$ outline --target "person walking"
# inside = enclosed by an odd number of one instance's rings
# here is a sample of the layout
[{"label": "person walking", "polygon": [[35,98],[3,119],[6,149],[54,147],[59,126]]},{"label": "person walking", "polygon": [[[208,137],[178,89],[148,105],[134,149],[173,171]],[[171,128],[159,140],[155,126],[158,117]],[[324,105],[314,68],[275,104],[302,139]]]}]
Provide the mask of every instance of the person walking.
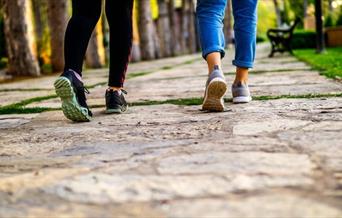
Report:
[{"label": "person walking", "polygon": [[[203,110],[215,112],[220,112],[224,111],[224,103],[223,98],[227,90],[227,84],[221,66],[221,60],[225,55],[225,41],[223,29],[223,22],[227,0],[197,0],[197,18],[200,41],[202,49],[203,57],[207,62],[208,66],[209,77],[207,81],[204,100],[202,107]],[[256,37],[257,15],[257,0],[232,0],[232,4],[234,20],[235,46],[236,54],[232,64],[236,66],[236,76],[232,87],[233,103],[247,103],[252,100],[248,85],[248,70],[253,67],[255,57]]]},{"label": "person walking", "polygon": [[[73,11],[65,35],[65,69],[61,76],[56,80],[54,84],[57,95],[61,98],[63,114],[69,119],[76,122],[83,122],[90,121],[92,117],[92,113],[89,108],[86,101],[86,93],[89,93],[85,87],[82,80],[82,68],[85,55],[91,35],[102,14],[102,0],[72,0],[72,7]],[[132,25],[132,20],[133,0],[105,0],[105,10],[110,30],[110,61],[108,87],[105,94],[106,102],[106,113],[121,113],[127,111],[127,104],[125,100],[124,94],[128,94],[123,89],[126,73],[131,51],[133,34]]]}]

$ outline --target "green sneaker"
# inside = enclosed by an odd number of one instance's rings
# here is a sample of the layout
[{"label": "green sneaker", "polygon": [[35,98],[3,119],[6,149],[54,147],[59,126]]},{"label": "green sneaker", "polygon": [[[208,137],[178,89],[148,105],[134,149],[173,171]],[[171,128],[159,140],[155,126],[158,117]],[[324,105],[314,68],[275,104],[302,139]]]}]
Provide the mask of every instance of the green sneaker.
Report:
[{"label": "green sneaker", "polygon": [[70,120],[77,122],[89,122],[92,117],[92,113],[89,108],[86,102],[86,97],[85,93],[90,93],[84,86],[79,75],[75,72],[71,70],[67,70],[55,81],[54,85],[56,93],[60,98],[62,102],[62,109],[65,116]]}]

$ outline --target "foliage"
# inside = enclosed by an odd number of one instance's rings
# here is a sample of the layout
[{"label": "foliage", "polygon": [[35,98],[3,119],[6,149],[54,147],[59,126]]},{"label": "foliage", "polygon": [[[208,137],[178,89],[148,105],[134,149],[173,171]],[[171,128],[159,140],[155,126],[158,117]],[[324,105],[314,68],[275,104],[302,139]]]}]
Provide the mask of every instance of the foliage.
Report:
[{"label": "foliage", "polygon": [[256,42],[257,40],[257,43],[265,42],[267,40],[266,37],[267,36],[261,35],[257,35]]},{"label": "foliage", "polygon": [[330,13],[326,18],[324,22],[324,26],[326,27],[330,27],[334,26],[334,20],[332,15]]},{"label": "foliage", "polygon": [[155,19],[153,20],[158,19],[159,15],[159,11],[158,4],[157,0],[151,0],[151,6],[152,18]]},{"label": "foliage", "polygon": [[295,31],[293,35],[292,43],[291,45],[293,49],[298,49],[311,48],[315,48],[316,46],[316,34],[314,31],[310,31],[298,30],[300,31]]},{"label": "foliage", "polygon": [[270,11],[274,12],[274,6],[271,1],[260,1],[258,9],[258,35],[262,35],[266,33],[269,28],[273,28],[276,27],[276,17],[275,13],[270,13]]},{"label": "foliage", "polygon": [[0,69],[1,69],[6,67],[8,63],[8,59],[4,57],[2,58],[0,58]]},{"label": "foliage", "polygon": [[316,54],[315,50],[309,49],[295,50],[294,55],[295,53],[295,56],[313,66],[314,68],[322,71],[322,75],[324,75],[330,78],[338,79],[342,79],[342,47],[339,47],[335,48],[328,48],[325,53],[321,54]]},{"label": "foliage", "polygon": [[288,12],[290,12],[290,8],[289,3],[288,1],[284,1],[284,10],[281,12],[282,20],[284,23],[289,24],[291,23],[290,13]]},{"label": "foliage", "polygon": [[342,8],[341,6],[340,12],[338,18],[336,22],[336,26],[342,26]]},{"label": "foliage", "polygon": [[[299,26],[302,27],[303,27],[304,15],[304,0],[287,0],[289,8],[290,16],[291,19],[293,20],[298,17],[299,18],[301,18],[301,22]],[[308,7],[313,4],[315,0],[307,0]]]}]

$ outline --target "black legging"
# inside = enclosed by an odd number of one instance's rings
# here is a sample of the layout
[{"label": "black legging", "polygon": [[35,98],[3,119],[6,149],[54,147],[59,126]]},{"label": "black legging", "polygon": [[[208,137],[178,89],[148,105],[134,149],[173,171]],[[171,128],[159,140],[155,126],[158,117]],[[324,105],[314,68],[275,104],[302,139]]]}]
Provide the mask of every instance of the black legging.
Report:
[{"label": "black legging", "polygon": [[[132,20],[133,0],[106,0],[106,14],[110,29],[110,66],[109,81],[108,85],[114,87],[123,87],[124,82],[131,51],[132,43]],[[73,0],[72,2],[73,14],[70,20],[66,31],[65,40],[65,70],[71,69],[81,74],[84,59],[90,37],[101,15],[102,9],[102,0]]]}]

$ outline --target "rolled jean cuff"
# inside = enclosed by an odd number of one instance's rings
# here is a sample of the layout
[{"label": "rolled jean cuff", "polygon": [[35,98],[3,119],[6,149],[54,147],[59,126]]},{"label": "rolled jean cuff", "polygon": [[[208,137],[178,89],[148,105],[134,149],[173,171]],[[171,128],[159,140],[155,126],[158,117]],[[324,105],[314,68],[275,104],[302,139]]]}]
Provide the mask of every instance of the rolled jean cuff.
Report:
[{"label": "rolled jean cuff", "polygon": [[244,68],[252,68],[254,67],[254,63],[252,62],[241,61],[237,60],[233,60],[233,62],[232,62],[234,66]]},{"label": "rolled jean cuff", "polygon": [[220,52],[221,56],[221,59],[225,57],[225,53],[224,49],[216,47],[211,47],[209,48],[208,48],[202,51],[202,56],[206,61],[206,57],[210,54],[216,52]]}]

